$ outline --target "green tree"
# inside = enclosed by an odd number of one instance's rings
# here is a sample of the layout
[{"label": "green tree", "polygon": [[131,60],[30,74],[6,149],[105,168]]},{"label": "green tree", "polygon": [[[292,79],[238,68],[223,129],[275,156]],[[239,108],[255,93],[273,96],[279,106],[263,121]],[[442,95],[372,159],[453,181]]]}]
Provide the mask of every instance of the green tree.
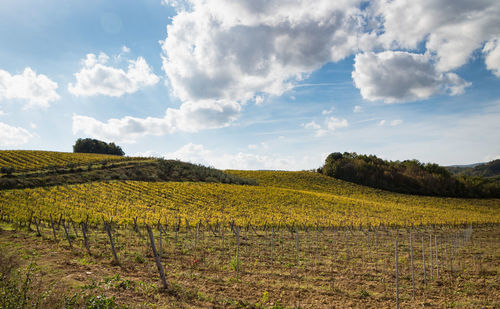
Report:
[{"label": "green tree", "polygon": [[121,148],[121,147],[113,143],[107,143],[99,140],[88,138],[83,139],[79,138],[73,146],[73,153],[91,153],[106,154],[123,156],[125,154]]}]

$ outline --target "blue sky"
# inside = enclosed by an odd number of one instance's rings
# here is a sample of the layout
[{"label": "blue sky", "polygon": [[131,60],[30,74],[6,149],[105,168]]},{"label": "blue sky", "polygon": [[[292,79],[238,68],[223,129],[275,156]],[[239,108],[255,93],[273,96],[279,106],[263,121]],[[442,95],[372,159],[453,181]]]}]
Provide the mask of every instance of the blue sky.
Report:
[{"label": "blue sky", "polygon": [[345,2],[319,1],[312,6],[306,1],[197,0],[187,1],[146,0],[142,1],[35,1],[19,0],[3,3],[0,12],[0,149],[30,149],[70,151],[77,137],[88,137],[117,142],[128,155],[165,156],[222,168],[299,170],[319,167],[328,153],[350,151],[374,155],[391,160],[416,159],[445,165],[483,162],[500,157],[500,19],[500,4],[496,1],[461,3],[449,0]]}]

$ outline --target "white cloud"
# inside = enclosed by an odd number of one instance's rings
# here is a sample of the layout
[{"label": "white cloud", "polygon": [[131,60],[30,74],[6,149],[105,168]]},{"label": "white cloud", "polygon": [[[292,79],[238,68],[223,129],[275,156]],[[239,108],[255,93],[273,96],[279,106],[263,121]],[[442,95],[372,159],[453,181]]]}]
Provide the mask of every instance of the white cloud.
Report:
[{"label": "white cloud", "polygon": [[333,113],[335,109],[335,107],[331,107],[331,108],[327,110],[323,110],[322,113],[322,115],[328,115]]},{"label": "white cloud", "polygon": [[500,41],[499,37],[489,41],[484,45],[483,52],[485,56],[485,61],[487,68],[493,72],[497,77],[500,77]]},{"label": "white cloud", "polygon": [[110,119],[105,122],[102,122],[91,117],[78,115],[73,115],[73,133],[77,134],[81,132],[89,136],[109,141],[133,142],[139,137],[149,135],[154,135],[159,136],[178,131],[195,132],[205,129],[211,129],[224,127],[229,125],[239,115],[241,108],[239,104],[227,101],[202,101],[195,104],[188,102],[181,105],[179,109],[167,108],[164,118],[157,118],[153,117],[141,118],[132,117],[128,116],[120,119]]},{"label": "white cloud", "polygon": [[50,79],[46,75],[40,74],[36,74],[30,67],[26,67],[22,74],[12,75],[8,72],[0,69],[0,100],[7,99],[19,99],[27,102],[26,108],[38,106],[44,108],[48,107],[52,101],[60,100],[60,97],[56,91],[58,84]]},{"label": "white cloud", "polygon": [[213,151],[199,144],[190,143],[173,152],[165,154],[164,157],[168,159],[176,159],[215,167],[221,169],[232,169],[255,170],[259,169],[276,170],[294,170],[309,169],[317,167],[323,159],[323,153],[316,156],[309,157],[307,156],[298,158],[291,156],[280,157],[275,155],[260,155],[249,153],[240,152],[233,154],[222,153]]},{"label": "white cloud", "polygon": [[324,127],[314,121],[312,121],[308,123],[302,124],[302,125],[305,129],[314,130],[317,137],[320,137],[332,132],[339,128],[347,127],[349,122],[345,119],[341,119],[333,117],[328,117],[325,119],[325,123]]},{"label": "white cloud", "polygon": [[264,97],[262,96],[256,96],[255,99],[255,104],[258,105],[262,104],[264,101]]},{"label": "white cloud", "polygon": [[311,129],[316,130],[321,128],[321,126],[314,121],[311,121],[311,122],[304,124],[302,124],[303,127],[307,129]]},{"label": "white cloud", "polygon": [[359,113],[363,111],[363,110],[361,106],[356,105],[353,110],[354,113]]},{"label": "white cloud", "polygon": [[418,49],[420,43],[424,43],[428,52],[435,55],[437,59],[437,70],[444,72],[455,69],[466,63],[474,51],[482,46],[483,42],[490,40],[500,33],[500,2],[496,0],[466,1],[442,0],[400,0],[396,1],[386,0],[378,0],[374,6],[375,12],[382,24],[381,25],[379,41],[387,48]]},{"label": "white cloud", "polygon": [[378,124],[380,126],[381,126],[385,125],[386,121],[385,118],[384,120],[380,120]]},{"label": "white cloud", "polygon": [[0,122],[0,146],[5,147],[19,146],[20,145],[25,144],[34,136],[25,129],[20,127],[14,127],[4,123]]},{"label": "white cloud", "polygon": [[[469,84],[451,71],[466,63],[474,50],[481,48],[484,42],[490,41],[500,33],[500,2],[493,0],[472,1],[432,0],[415,1],[411,0],[377,0],[367,3],[359,0],[351,1],[339,1],[321,0],[315,2],[315,9],[311,10],[311,1],[299,0],[275,0],[265,1],[243,0],[162,0],[163,4],[172,6],[178,10],[167,30],[167,36],[162,43],[163,70],[173,94],[183,102],[197,102],[201,100],[228,100],[242,104],[253,99],[260,104],[259,95],[281,95],[326,63],[335,62],[355,53],[367,52],[357,57],[357,69],[352,76],[365,99],[392,102],[401,102],[425,99],[444,92],[454,95],[461,94]],[[485,53],[489,69],[495,70],[497,50],[486,48]],[[371,57],[369,60],[379,60],[371,66],[361,57]],[[393,52],[393,50],[420,51],[421,55],[408,52]],[[373,54],[373,50],[390,50],[385,53]],[[392,80],[388,72],[392,69],[397,69]],[[381,64],[381,55],[388,55],[388,59]],[[405,61],[411,65],[407,68],[398,64]],[[391,81],[397,81],[399,87],[391,86]],[[375,80],[379,76],[384,78],[380,81]]]},{"label": "white cloud", "polygon": [[403,123],[403,121],[398,119],[399,120],[392,120],[390,123],[391,126],[397,126]]},{"label": "white cloud", "polygon": [[328,130],[323,129],[319,124],[314,121],[311,121],[311,122],[303,124],[302,125],[304,128],[310,130],[314,130],[315,132],[315,136],[320,137],[326,135],[328,132]]},{"label": "white cloud", "polygon": [[426,99],[435,94],[442,93],[447,93],[451,95],[455,95],[463,93],[465,88],[471,85],[453,73],[442,73],[437,71],[434,64],[428,55],[417,54],[405,52],[401,52],[385,51],[386,52],[376,53],[370,52],[356,55],[354,65],[355,69],[352,74],[356,87],[359,88],[364,99],[371,100],[382,100],[387,103],[402,102]]},{"label": "white cloud", "polygon": [[1,110],[0,111],[0,116],[6,115],[5,114],[5,112]]},{"label": "white cloud", "polygon": [[167,28],[168,37],[162,42],[163,56],[163,67],[175,95],[183,101],[196,101],[202,99],[227,99],[242,103],[254,97],[254,93],[264,93],[270,95],[280,95],[285,91],[292,88],[293,84],[328,62],[341,60],[356,50],[360,41],[372,39],[372,35],[361,33],[363,28],[362,13],[358,7],[359,1],[337,1],[323,0],[315,2],[315,9],[311,10],[310,1],[271,1],[193,0],[189,10],[180,10]]},{"label": "white cloud", "polygon": [[130,52],[130,48],[126,47],[128,46],[123,45],[121,49],[123,53],[129,53]]},{"label": "white cloud", "polygon": [[97,58],[95,54],[87,54],[86,58],[82,60],[83,67],[80,72],[74,74],[76,78],[76,82],[74,86],[72,83],[68,84],[68,90],[73,94],[79,96],[105,95],[110,96],[119,97],[126,93],[133,93],[139,90],[141,87],[154,85],[159,81],[159,77],[154,74],[144,58],[139,57],[135,60],[129,60],[129,64],[126,73],[124,70],[104,65],[108,62],[109,58],[106,54],[101,53]]},{"label": "white cloud", "polygon": [[333,131],[339,128],[347,127],[348,125],[348,121],[345,119],[341,119],[333,117],[328,117],[325,122],[328,129],[328,130]]}]

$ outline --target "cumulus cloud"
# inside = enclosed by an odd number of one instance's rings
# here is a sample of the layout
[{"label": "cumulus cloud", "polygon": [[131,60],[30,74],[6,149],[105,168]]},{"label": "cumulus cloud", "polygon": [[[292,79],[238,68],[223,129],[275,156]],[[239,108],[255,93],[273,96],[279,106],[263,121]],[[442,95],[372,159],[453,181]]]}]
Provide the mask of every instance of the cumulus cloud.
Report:
[{"label": "cumulus cloud", "polygon": [[168,159],[176,159],[215,167],[221,169],[241,169],[248,170],[264,169],[271,170],[310,169],[316,167],[322,162],[324,155],[320,154],[310,157],[307,156],[298,158],[290,156],[278,157],[275,155],[262,155],[240,152],[232,154],[222,154],[219,152],[213,151],[200,144],[190,143],[173,152],[165,154],[164,157]]},{"label": "cumulus cloud", "polygon": [[333,132],[337,129],[347,127],[349,122],[345,119],[341,119],[333,117],[327,117],[324,122],[323,126],[313,121],[301,125],[306,129],[314,131],[316,136],[320,137],[332,132]]},{"label": "cumulus cloud", "polygon": [[335,107],[331,107],[331,108],[327,110],[323,110],[322,113],[322,115],[328,115],[333,113],[335,109]]},{"label": "cumulus cloud", "polygon": [[[426,51],[420,57],[433,67],[422,68],[414,74],[407,74],[405,80],[417,79],[413,85],[407,84],[399,94],[391,95],[396,90],[389,85],[378,84],[374,96],[379,97],[376,92],[389,93],[387,100],[382,93],[381,100],[401,102],[427,98],[444,90],[451,95],[462,93],[468,84],[451,71],[466,63],[474,50],[480,49],[485,42],[492,42],[484,48],[488,68],[495,72],[497,50],[495,38],[500,32],[500,3],[496,0],[467,1],[437,0],[411,1],[374,0],[368,4],[362,1],[335,1],[323,0],[315,2],[316,10],[310,10],[310,1],[300,0],[287,1],[281,0],[262,1],[244,0],[187,0],[183,1],[163,0],[164,4],[174,6],[179,11],[167,28],[168,35],[162,43],[163,69],[174,94],[183,101],[214,100],[225,99],[243,103],[255,97],[256,93],[279,96],[326,63],[334,62],[361,51],[388,50]],[[418,62],[413,56],[414,65]]]},{"label": "cumulus cloud", "polygon": [[[170,118],[168,110],[165,117],[140,119],[130,117],[109,120],[99,125],[114,133],[115,122],[124,123],[121,127],[128,127],[131,122],[139,122],[140,135],[159,132],[192,131],[228,125],[237,118],[242,106],[250,101],[260,104],[270,96],[279,96],[291,89],[325,64],[338,61],[355,54],[355,67],[351,77],[366,100],[381,100],[389,103],[422,100],[438,94],[459,95],[471,84],[451,72],[467,62],[475,50],[482,49],[488,69],[499,75],[498,58],[498,34],[500,30],[500,2],[496,0],[469,1],[431,0],[414,1],[410,0],[341,1],[319,0],[314,3],[315,9],[311,10],[311,2],[304,0],[272,0],[266,1],[244,0],[162,0],[163,4],[172,6],[178,11],[167,28],[167,35],[161,43],[162,53],[162,68],[165,74],[165,82],[182,104],[180,108],[169,113],[185,115],[188,110],[197,110],[208,115],[221,116],[213,122],[209,117],[199,117],[208,122],[194,125],[181,116],[179,121]],[[157,83],[158,79],[142,57],[130,62],[128,70],[106,66],[107,56],[91,55],[84,60],[83,70],[75,74],[77,80],[75,85],[70,84],[68,89],[76,95],[104,95],[117,96],[136,91],[143,86]],[[321,136],[345,125],[342,121],[322,124],[315,132]],[[231,102],[230,113],[220,113],[220,102]],[[150,130],[150,122],[160,123],[161,130]]]},{"label": "cumulus cloud", "polygon": [[0,69],[0,100],[7,99],[19,99],[27,102],[26,108],[38,106],[44,108],[48,107],[52,101],[59,100],[60,97],[56,91],[58,84],[50,79],[46,75],[38,74],[29,67],[26,67],[22,74],[12,75],[8,72]]},{"label": "cumulus cloud", "polygon": [[195,103],[187,102],[181,105],[179,109],[168,108],[163,118],[150,117],[144,118],[138,118],[129,116],[119,119],[109,119],[105,123],[91,117],[79,115],[73,115],[73,133],[76,134],[80,133],[97,138],[110,141],[133,142],[139,137],[147,135],[154,135],[158,136],[178,131],[195,132],[205,129],[211,129],[224,127],[229,125],[239,115],[241,108],[239,104],[228,101],[214,101],[209,100]]},{"label": "cumulus cloud", "polygon": [[387,49],[400,48],[415,50],[419,48],[419,44],[424,43],[427,51],[437,56],[437,70],[444,72],[450,71],[459,67],[466,63],[471,56],[474,50],[479,49],[485,41],[489,41],[500,33],[500,2],[496,0],[466,1],[442,0],[400,0],[396,1],[386,0],[380,0],[373,3],[374,15],[381,21],[380,30],[381,34],[379,40]]},{"label": "cumulus cloud", "polygon": [[27,143],[33,136],[33,135],[25,129],[20,127],[14,127],[4,123],[0,122],[0,146],[4,147],[8,147],[17,146]]},{"label": "cumulus cloud", "polygon": [[79,96],[85,96],[104,95],[108,96],[119,97],[126,93],[133,93],[139,90],[141,87],[154,85],[159,81],[159,77],[154,74],[151,68],[143,57],[139,57],[135,60],[129,60],[127,71],[106,65],[110,57],[104,53],[100,53],[99,56],[92,54],[87,54],[86,58],[81,61],[83,66],[80,72],[74,74],[77,82],[73,85],[72,83],[68,84],[68,90],[73,94]]},{"label": "cumulus cloud", "polygon": [[328,130],[333,131],[339,128],[347,127],[348,125],[348,121],[345,119],[341,119],[333,117],[328,117],[325,122],[328,129]]},{"label": "cumulus cloud", "polygon": [[316,130],[321,128],[321,126],[314,121],[311,121],[311,122],[304,124],[303,123],[303,127],[307,129],[311,129]]},{"label": "cumulus cloud", "polygon": [[359,113],[363,111],[363,110],[361,106],[356,105],[353,110],[354,113]]},{"label": "cumulus cloud", "polygon": [[359,1],[334,1],[324,0],[315,2],[316,9],[311,10],[309,1],[268,1],[192,0],[189,10],[181,10],[173,19],[167,30],[168,35],[162,43],[163,55],[163,67],[175,95],[182,100],[217,99],[227,99],[242,102],[249,100],[258,92],[274,95],[280,95],[326,62],[337,61],[346,57],[356,50],[361,41],[373,39],[373,35],[360,32],[363,27],[362,12],[359,8]]},{"label": "cumulus cloud", "polygon": [[463,93],[465,88],[472,84],[463,80],[454,73],[442,73],[437,70],[431,58],[427,55],[395,51],[386,51],[379,53],[368,52],[356,55],[355,60],[354,69],[352,76],[356,87],[360,89],[363,98],[369,100],[382,100],[389,103],[419,100],[426,99],[435,94],[442,93],[448,93],[451,95],[455,95]]},{"label": "cumulus cloud", "polygon": [[487,68],[493,72],[497,77],[500,77],[500,40],[499,38],[495,38],[495,39],[488,41],[485,45],[483,49],[483,53],[485,54],[485,61]]}]

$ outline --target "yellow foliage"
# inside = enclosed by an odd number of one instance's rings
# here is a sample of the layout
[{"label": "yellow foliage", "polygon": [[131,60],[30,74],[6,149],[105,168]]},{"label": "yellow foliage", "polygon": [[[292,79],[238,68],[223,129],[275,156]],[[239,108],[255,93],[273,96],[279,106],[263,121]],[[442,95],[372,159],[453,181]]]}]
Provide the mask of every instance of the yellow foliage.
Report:
[{"label": "yellow foliage", "polygon": [[130,158],[121,156],[100,154],[76,153],[55,152],[47,151],[19,150],[2,150],[0,153],[0,167],[12,167],[17,170],[26,170],[41,169],[53,166],[63,166],[70,163],[79,164],[84,164],[92,162],[97,162],[105,160],[110,161],[115,161],[130,160]]},{"label": "yellow foliage", "polygon": [[180,217],[185,225],[185,218],[192,224],[208,221],[212,223],[235,221],[238,225],[291,224],[328,226],[333,225],[388,225],[486,223],[500,223],[500,199],[466,199],[427,197],[390,193],[353,184],[310,172],[229,171],[234,174],[259,180],[259,186],[248,186],[210,183],[174,182],[113,181],[30,189],[0,191],[0,211],[18,220],[26,220],[32,214],[47,221],[49,215],[70,217],[75,221],[87,220],[97,222],[103,217],[120,223],[131,224],[135,217],[141,222],[175,224]]}]

